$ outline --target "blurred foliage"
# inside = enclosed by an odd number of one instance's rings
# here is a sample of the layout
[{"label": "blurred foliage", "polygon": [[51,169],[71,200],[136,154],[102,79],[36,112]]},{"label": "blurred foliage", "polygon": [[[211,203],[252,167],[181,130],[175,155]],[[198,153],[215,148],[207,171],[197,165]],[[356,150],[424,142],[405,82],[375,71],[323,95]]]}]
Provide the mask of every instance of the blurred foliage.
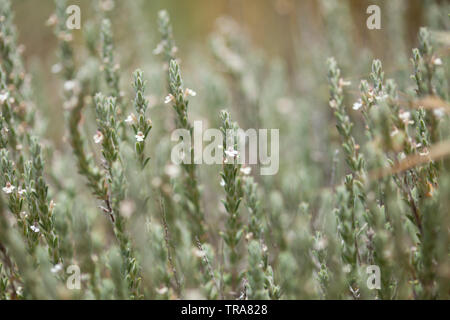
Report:
[{"label": "blurred foliage", "polygon": [[[380,0],[382,30],[366,29],[366,8],[372,1],[221,0],[89,1],[1,0],[0,144],[1,194],[0,201],[0,298],[127,299],[225,298],[248,299],[448,299],[450,284],[448,213],[450,188],[449,137],[449,6],[448,1]],[[169,135],[177,128],[192,129],[193,120],[203,120],[204,128],[280,128],[280,170],[275,176],[259,176],[258,166],[221,165],[174,165],[169,158],[173,146]],[[70,4],[79,4],[82,16],[81,30],[66,30],[65,9]],[[366,266],[375,264],[381,268],[381,289],[368,290]],[[73,264],[81,269],[81,290],[70,290],[65,282],[71,277],[64,271]],[[224,158],[235,146],[224,144]]]}]

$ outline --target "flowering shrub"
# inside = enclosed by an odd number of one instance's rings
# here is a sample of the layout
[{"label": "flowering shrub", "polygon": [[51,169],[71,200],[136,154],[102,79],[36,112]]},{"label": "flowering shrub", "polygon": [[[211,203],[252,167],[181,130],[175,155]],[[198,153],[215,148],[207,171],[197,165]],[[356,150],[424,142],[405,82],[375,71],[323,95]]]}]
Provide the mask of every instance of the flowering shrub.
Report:
[{"label": "flowering shrub", "polygon": [[[59,43],[51,78],[58,83],[59,104],[64,110],[65,134],[61,139],[48,139],[47,127],[64,120],[52,115],[51,102],[32,78],[23,60],[10,0],[0,0],[0,186],[0,299],[448,299],[450,290],[449,232],[450,224],[450,163],[448,30],[448,21],[441,17],[447,13],[431,0],[426,10],[433,28],[420,28],[409,66],[395,29],[390,43],[401,71],[393,73],[383,69],[383,61],[352,57],[352,41],[343,36],[349,12],[345,2],[319,1],[320,7],[328,22],[325,41],[313,48],[312,58],[299,49],[299,75],[290,76],[282,62],[267,57],[253,46],[247,33],[233,19],[220,18],[207,48],[192,65],[180,59],[168,11],[160,11],[154,26],[160,40],[150,46],[135,27],[133,36],[116,42],[113,1],[94,1],[95,11],[84,24],[82,41],[67,27],[66,0],[55,1],[56,11],[47,21]],[[238,137],[224,138],[218,151],[224,162],[220,165],[188,163],[174,164],[171,160],[171,133],[178,128],[194,133],[193,120],[201,118],[207,127],[218,128],[224,137],[243,128],[280,128],[280,169],[275,175],[261,176],[257,165],[238,163]],[[139,27],[148,25],[137,0],[121,7]],[[194,145],[187,150],[194,159]],[[350,77],[360,72],[369,76]]]}]

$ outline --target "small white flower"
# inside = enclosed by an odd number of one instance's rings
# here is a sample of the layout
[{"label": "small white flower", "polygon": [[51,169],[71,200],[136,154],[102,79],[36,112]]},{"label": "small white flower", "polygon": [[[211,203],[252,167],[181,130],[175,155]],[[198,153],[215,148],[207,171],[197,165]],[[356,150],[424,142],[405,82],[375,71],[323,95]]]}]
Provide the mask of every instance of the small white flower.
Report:
[{"label": "small white flower", "polygon": [[53,273],[57,273],[61,271],[63,266],[61,265],[63,264],[59,263],[55,265],[51,268],[51,272]]},{"label": "small white flower", "polygon": [[49,211],[52,212],[56,204],[54,201],[55,200],[51,200],[49,204]]},{"label": "small white flower", "polygon": [[339,85],[340,87],[349,86],[351,85],[351,81],[347,81],[341,78],[339,80]]},{"label": "small white flower", "polygon": [[154,56],[155,55],[158,55],[162,53],[164,49],[164,43],[161,41],[153,51]]},{"label": "small white flower", "polygon": [[135,137],[138,143],[139,142],[143,142],[145,137],[143,133],[140,130],[135,136]]},{"label": "small white flower", "polygon": [[390,136],[393,137],[399,133],[399,131],[397,127],[394,127],[393,131],[390,133]]},{"label": "small white flower", "polygon": [[100,144],[103,140],[103,135],[100,131],[96,131],[98,132],[93,136],[94,141],[96,144]]},{"label": "small white flower", "polygon": [[442,65],[442,61],[441,58],[435,58],[437,59],[433,59],[433,64],[437,66],[438,66]]},{"label": "small white flower", "polygon": [[58,38],[62,40],[63,41],[67,42],[71,42],[73,39],[73,38],[72,34],[65,32],[61,32],[58,36]]},{"label": "small white flower", "polygon": [[239,153],[238,151],[233,149],[233,147],[229,147],[226,151],[225,149],[225,154],[229,157],[236,157],[240,154]]},{"label": "small white flower", "polygon": [[408,111],[406,111],[400,110],[399,115],[399,117],[405,125],[412,124],[414,124],[414,122],[415,121],[411,120],[411,113]]},{"label": "small white flower", "polygon": [[166,96],[164,102],[166,104],[171,103],[169,102],[175,101],[175,99],[173,95],[171,94],[170,94]]},{"label": "small white flower", "polygon": [[135,203],[133,201],[129,200],[126,200],[120,203],[120,211],[119,211],[121,215],[128,219],[132,216],[135,211],[136,207]]},{"label": "small white flower", "polygon": [[380,95],[375,97],[377,101],[383,101],[387,99],[388,97],[388,95],[386,94],[380,94]]},{"label": "small white flower", "polygon": [[244,174],[245,175],[250,175],[251,171],[251,167],[242,167],[240,170],[240,172]]},{"label": "small white flower", "polygon": [[193,248],[193,251],[194,255],[198,257],[198,258],[202,258],[206,256],[206,253],[204,251],[197,248]]},{"label": "small white flower", "polygon": [[10,184],[12,183],[8,182],[7,182],[5,187],[2,190],[7,194],[11,194],[14,190],[15,188],[16,187]]},{"label": "small white flower", "polygon": [[189,96],[193,96],[193,97],[197,95],[197,94],[194,90],[187,88],[186,87],[184,95],[185,97]]},{"label": "small white flower", "polygon": [[344,273],[349,273],[351,272],[351,268],[352,269],[350,264],[346,264],[342,269]]},{"label": "small white flower", "polygon": [[31,226],[30,227],[30,228],[33,232],[38,233],[40,232],[40,229],[37,227],[33,225]]},{"label": "small white flower", "polygon": [[284,97],[280,98],[279,98],[276,103],[276,106],[279,112],[286,115],[293,111],[294,107],[294,103],[291,99]]},{"label": "small white flower", "polygon": [[53,26],[57,24],[58,23],[58,19],[56,15],[54,14],[52,14],[48,19],[45,24],[47,25],[45,26]]},{"label": "small white flower", "polygon": [[22,189],[20,186],[18,189],[18,193],[21,197],[22,196],[26,194],[26,189]]},{"label": "small white flower", "polygon": [[51,72],[54,74],[56,74],[62,71],[62,65],[58,63],[56,64],[54,64],[51,68]]},{"label": "small white flower", "polygon": [[362,102],[360,98],[358,101],[353,104],[353,110],[359,110],[362,106]]},{"label": "small white flower", "polygon": [[5,91],[1,93],[0,94],[0,104],[4,104],[7,100],[9,97],[9,92]]},{"label": "small white flower", "polygon": [[137,120],[135,115],[134,114],[130,114],[125,120],[125,123],[130,124],[137,122],[135,121]]},{"label": "small white flower", "polygon": [[439,109],[434,109],[433,111],[434,115],[438,118],[440,118],[444,117],[445,113],[445,109],[443,108],[437,108]]},{"label": "small white flower", "polygon": [[268,250],[268,249],[267,245],[263,244],[262,244],[261,248],[263,252],[267,252]]},{"label": "small white flower", "polygon": [[114,1],[110,0],[103,0],[100,2],[100,6],[103,11],[109,11],[113,10],[115,5]]},{"label": "small white flower", "polygon": [[329,101],[329,105],[332,109],[336,109],[337,107],[337,103],[335,99],[333,99]]},{"label": "small white flower", "polygon": [[224,187],[225,185],[225,181],[222,179],[221,178],[220,185],[220,186]]},{"label": "small white flower", "polygon": [[180,174],[180,170],[179,166],[173,164],[169,164],[165,166],[165,172],[168,176],[172,178],[176,178]]},{"label": "small white flower", "polygon": [[72,96],[69,100],[65,101],[63,105],[64,109],[69,110],[73,109],[78,103],[78,98],[76,96]]},{"label": "small white flower", "polygon": [[315,242],[314,248],[319,251],[322,250],[324,250],[327,246],[327,240],[321,237],[316,243]]},{"label": "small white flower", "polygon": [[374,93],[374,92],[372,88],[370,89],[369,90],[367,94],[367,99],[369,103],[373,103],[374,101],[375,96]]},{"label": "small white flower", "polygon": [[77,83],[76,82],[72,80],[67,80],[69,81],[64,82],[64,90],[68,91],[72,91],[76,87]]},{"label": "small white flower", "polygon": [[168,288],[164,286],[165,287],[158,288],[160,289],[156,289],[156,292],[161,295],[163,295],[168,292]]},{"label": "small white flower", "polygon": [[419,153],[419,155],[425,157],[423,156],[428,156],[429,154],[429,150],[426,148],[424,148],[422,152]]}]

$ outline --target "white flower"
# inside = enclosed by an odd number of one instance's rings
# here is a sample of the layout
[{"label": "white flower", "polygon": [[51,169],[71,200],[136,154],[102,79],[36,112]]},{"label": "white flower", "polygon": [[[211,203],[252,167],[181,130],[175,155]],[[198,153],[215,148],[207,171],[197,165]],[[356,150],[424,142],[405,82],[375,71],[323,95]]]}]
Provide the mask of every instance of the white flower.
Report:
[{"label": "white flower", "polygon": [[324,250],[327,246],[327,240],[322,237],[314,244],[314,248],[319,251],[322,250]]},{"label": "white flower", "polygon": [[388,97],[388,95],[386,94],[380,94],[380,95],[375,97],[377,101],[382,101],[387,99]]},{"label": "white flower", "polygon": [[74,108],[78,103],[78,98],[76,96],[72,96],[69,100],[65,101],[63,105],[64,109],[70,110]]},{"label": "white flower", "polygon": [[393,131],[390,133],[390,136],[393,137],[399,133],[399,131],[397,127],[394,127]]},{"label": "white flower", "polygon": [[367,92],[367,98],[368,102],[373,103],[375,95],[374,96],[374,92],[372,88]]},{"label": "white flower", "polygon": [[136,117],[133,113],[131,114],[125,119],[125,123],[130,124],[135,123],[137,119],[136,118]]},{"label": "white flower", "polygon": [[351,85],[351,81],[347,81],[341,78],[339,80],[339,85],[340,87],[349,86]]},{"label": "white flower", "polygon": [[350,264],[346,264],[342,269],[344,273],[349,273],[351,272],[351,268],[352,269]]},{"label": "white flower", "polygon": [[58,20],[57,16],[54,14],[52,14],[48,19],[46,22],[46,26],[53,26],[57,24]]},{"label": "white flower", "polygon": [[337,107],[337,103],[335,99],[333,99],[329,101],[329,105],[332,109],[336,109]]},{"label": "white flower", "polygon": [[190,96],[196,96],[197,94],[194,90],[187,88],[186,87],[184,95],[185,97]]},{"label": "white flower", "polygon": [[424,148],[422,152],[419,153],[420,156],[428,156],[429,154],[429,150],[426,148]]},{"label": "white flower", "polygon": [[154,56],[155,55],[158,55],[162,53],[164,49],[164,43],[162,42],[161,41],[153,51]]},{"label": "white flower", "polygon": [[114,1],[110,0],[103,0],[100,2],[100,6],[103,11],[109,11],[113,10],[115,5]]},{"label": "white flower", "polygon": [[415,121],[410,120],[411,116],[411,113],[408,111],[402,111],[402,109],[399,113],[399,117],[406,125],[415,123],[413,122]]},{"label": "white flower", "polygon": [[204,251],[197,248],[193,248],[193,251],[194,255],[200,258],[202,258],[206,256],[206,253]]},{"label": "white flower", "polygon": [[438,66],[442,65],[442,61],[441,58],[435,58],[437,59],[433,59],[433,64],[437,66]]},{"label": "white flower", "polygon": [[294,108],[294,104],[292,100],[288,98],[284,97],[280,98],[279,98],[276,103],[276,106],[279,112],[286,115],[290,113]]},{"label": "white flower", "polygon": [[30,228],[33,232],[38,233],[40,232],[40,229],[37,227],[33,225],[31,226],[30,227]]},{"label": "white flower", "polygon": [[5,91],[5,92],[0,93],[0,104],[4,104],[4,102],[8,99],[9,95],[9,92]]},{"label": "white flower", "polygon": [[262,244],[261,248],[263,252],[267,252],[268,251],[268,247],[264,244]]},{"label": "white flower", "polygon": [[62,65],[58,63],[56,64],[54,64],[51,68],[51,72],[54,74],[56,74],[62,71]]},{"label": "white flower", "polygon": [[71,91],[75,89],[73,88],[75,88],[77,84],[76,81],[70,80],[69,80],[64,83],[64,90],[67,91]]},{"label": "white flower", "polygon": [[433,111],[434,115],[438,118],[442,118],[445,114],[445,109],[443,108],[437,108],[439,109],[434,109]]},{"label": "white flower", "polygon": [[156,289],[156,291],[159,295],[163,295],[168,292],[168,288],[164,286],[165,287],[162,287],[158,289]]},{"label": "white flower", "polygon": [[171,164],[169,164],[165,166],[165,172],[168,176],[172,178],[176,178],[180,173],[180,169],[179,166]]},{"label": "white flower", "polygon": [[19,187],[18,192],[19,195],[22,196],[26,194],[26,189],[21,189],[23,188]]},{"label": "white flower", "polygon": [[11,194],[14,190],[15,188],[16,187],[10,184],[12,183],[8,182],[7,182],[5,187],[2,190],[7,194]]},{"label": "white flower", "polygon": [[237,157],[239,153],[238,151],[233,149],[233,147],[229,147],[226,151],[225,149],[225,154],[229,157]]},{"label": "white flower", "polygon": [[174,96],[171,94],[170,94],[166,96],[164,102],[166,104],[167,104],[175,100]]},{"label": "white flower", "polygon": [[56,204],[53,199],[52,201],[51,199],[49,206],[49,211],[52,212]]},{"label": "white flower", "polygon": [[359,110],[362,106],[362,102],[360,98],[358,101],[353,104],[353,110]]},{"label": "white flower", "polygon": [[136,140],[139,142],[143,142],[145,138],[144,134],[140,131],[135,135]]},{"label": "white flower", "polygon": [[224,187],[225,185],[225,181],[222,179],[221,178],[220,185],[220,186]]},{"label": "white flower", "polygon": [[103,134],[99,131],[97,131],[97,132],[93,137],[95,143],[98,144],[102,142],[103,140]]},{"label": "white flower", "polygon": [[61,271],[63,267],[61,263],[59,263],[55,265],[51,268],[51,272],[53,273],[57,273]]},{"label": "white flower", "polygon": [[240,170],[240,172],[244,174],[245,175],[250,175],[251,171],[251,167],[242,167]]}]

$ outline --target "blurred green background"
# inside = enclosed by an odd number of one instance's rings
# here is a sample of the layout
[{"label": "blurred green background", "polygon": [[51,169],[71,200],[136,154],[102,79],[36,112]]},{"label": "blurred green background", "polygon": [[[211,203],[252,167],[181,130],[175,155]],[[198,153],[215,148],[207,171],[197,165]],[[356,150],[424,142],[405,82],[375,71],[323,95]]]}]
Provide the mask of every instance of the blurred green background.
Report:
[{"label": "blurred green background", "polygon": [[[417,46],[417,33],[420,26],[427,25],[432,29],[448,26],[449,22],[433,18],[444,1],[434,0],[393,0],[387,1],[351,0],[190,0],[102,0],[102,4],[114,9],[107,12],[114,27],[114,39],[119,50],[117,58],[122,68],[130,77],[122,76],[121,83],[123,88],[131,89],[129,82],[133,70],[138,67],[151,71],[162,60],[151,52],[158,45],[157,12],[162,9],[167,9],[171,17],[176,42],[179,49],[177,55],[184,61],[183,68],[186,78],[197,91],[204,85],[196,77],[203,66],[211,73],[220,73],[220,68],[213,69],[211,62],[210,36],[217,28],[217,20],[224,16],[231,17],[239,26],[239,32],[245,33],[246,44],[253,52],[241,52],[254,60],[256,54],[263,56],[261,63],[265,69],[276,59],[286,71],[291,92],[314,100],[326,96],[326,78],[325,61],[328,56],[334,55],[351,79],[358,79],[368,74],[371,59],[377,58],[384,61],[384,70],[394,78],[396,70],[406,70],[410,68],[408,58],[413,47]],[[15,19],[19,34],[19,43],[24,45],[24,58],[36,81],[39,104],[54,120],[46,130],[48,136],[59,146],[64,131],[63,112],[60,97],[60,84],[57,77],[50,72],[52,65],[58,62],[56,37],[45,23],[54,11],[54,0],[13,0]],[[95,1],[83,0],[72,1],[68,4],[78,4],[81,9],[82,29],[73,31],[77,55],[83,50],[85,27],[86,22],[95,18]],[[367,7],[375,3],[381,7],[381,30],[368,30],[366,26]],[[191,111],[194,119],[199,111],[194,104]],[[135,43],[141,44],[139,58],[136,52]],[[154,94],[158,95],[157,88],[152,88]],[[165,93],[161,83],[160,94]]]},{"label": "blurred green background", "polygon": [[[162,9],[167,9],[172,18],[176,40],[180,47],[185,47],[197,42],[204,43],[205,37],[213,30],[215,20],[222,15],[229,15],[242,26],[246,28],[257,45],[265,49],[268,53],[282,56],[291,62],[293,58],[293,41],[303,41],[315,36],[324,36],[326,21],[321,11],[319,1],[313,0],[147,0],[142,2],[142,9],[148,17],[149,25],[154,27],[147,30],[151,35],[155,33],[157,12]],[[338,0],[350,4],[353,34],[346,35],[361,46],[366,46],[372,49],[382,58],[387,52],[383,39],[389,36],[389,18],[393,16],[404,17],[407,24],[405,28],[409,48],[415,40],[418,29],[424,22],[426,18],[424,9],[430,1],[422,0],[398,0],[384,1],[362,0]],[[56,42],[50,28],[45,27],[45,22],[54,9],[53,0],[14,0],[13,3],[20,32],[20,41],[27,46],[26,57],[37,56],[44,61],[52,58],[51,53],[55,51]],[[398,2],[406,7],[399,12],[383,12],[382,19],[382,29],[378,31],[371,31],[366,28],[365,21],[367,17],[366,8],[372,4],[377,4],[389,11],[388,2]],[[92,13],[91,0],[72,0],[69,4],[78,4],[82,9],[82,21],[86,20]],[[129,0],[115,0],[116,11],[126,6]],[[127,20],[127,13],[124,9],[122,19]],[[131,34],[121,34],[125,37],[134,36]],[[331,5],[335,0],[328,1]]]}]

